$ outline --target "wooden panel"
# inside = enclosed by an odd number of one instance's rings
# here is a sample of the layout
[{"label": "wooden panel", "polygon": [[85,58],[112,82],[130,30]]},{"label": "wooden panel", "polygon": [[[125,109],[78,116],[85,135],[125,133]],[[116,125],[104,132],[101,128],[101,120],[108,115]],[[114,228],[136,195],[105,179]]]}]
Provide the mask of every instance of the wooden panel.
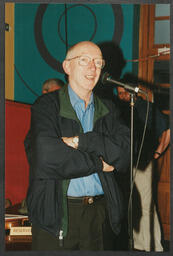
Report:
[{"label": "wooden panel", "polygon": [[164,232],[164,239],[167,241],[171,240],[170,239],[170,225],[168,224],[164,224],[162,225]]},{"label": "wooden panel", "polygon": [[170,240],[170,148],[168,148],[168,149],[163,156],[159,159],[158,160],[158,166],[156,171],[158,171],[160,177],[158,185],[158,208],[161,220],[163,230],[164,234],[164,239],[166,240]]},{"label": "wooden panel", "polygon": [[170,198],[169,183],[159,183],[158,188],[158,202],[162,207],[165,210],[163,211],[159,210],[161,218],[163,222],[163,223],[168,224],[169,224],[170,208]]},{"label": "wooden panel", "polygon": [[[140,21],[139,40],[139,62],[138,77],[141,79],[148,81],[148,60],[149,62],[148,53],[148,42],[150,41],[149,38],[149,28],[150,30],[149,21],[149,9],[148,5],[142,5],[140,9]],[[149,99],[149,101],[153,101],[153,96],[151,91],[145,87],[140,86],[142,89],[147,91]],[[139,95],[143,98],[146,99],[146,96],[142,95]]]},{"label": "wooden panel", "polygon": [[159,213],[161,220],[163,230],[164,234],[164,239],[166,240],[170,240],[170,198],[169,183],[165,183],[163,184],[159,183],[158,190],[158,202],[159,208],[158,206],[159,212]]},{"label": "wooden panel", "polygon": [[170,148],[168,148],[164,155],[157,160],[158,164],[157,166],[157,170],[159,174],[160,178],[159,177],[159,182],[164,182],[162,183],[166,182],[169,183],[170,181]]},{"label": "wooden panel", "polygon": [[142,5],[140,9],[140,22],[139,39],[139,59],[144,59],[144,60],[139,62],[139,67],[138,74],[139,78],[146,78],[145,76],[147,73],[147,60],[145,58],[147,55],[147,51],[148,47],[146,43],[144,41],[144,34],[146,39],[148,38],[148,18],[147,20],[148,14],[148,9],[147,5]]}]

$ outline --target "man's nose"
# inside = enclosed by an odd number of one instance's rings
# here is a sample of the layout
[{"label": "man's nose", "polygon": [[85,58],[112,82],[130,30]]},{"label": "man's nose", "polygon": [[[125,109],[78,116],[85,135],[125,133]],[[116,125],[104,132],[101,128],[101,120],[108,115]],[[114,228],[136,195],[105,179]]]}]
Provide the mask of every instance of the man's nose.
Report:
[{"label": "man's nose", "polygon": [[93,58],[89,63],[89,67],[93,69],[96,69],[96,66]]}]

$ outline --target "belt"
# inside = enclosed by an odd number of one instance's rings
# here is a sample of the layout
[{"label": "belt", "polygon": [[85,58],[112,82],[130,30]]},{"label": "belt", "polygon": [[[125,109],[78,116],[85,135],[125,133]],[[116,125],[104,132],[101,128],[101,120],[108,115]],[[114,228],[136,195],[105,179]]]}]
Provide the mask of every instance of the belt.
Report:
[{"label": "belt", "polygon": [[94,196],[90,196],[78,197],[69,196],[67,197],[68,201],[74,203],[78,203],[86,205],[88,204],[92,204],[97,201],[104,198],[104,195],[98,195]]}]

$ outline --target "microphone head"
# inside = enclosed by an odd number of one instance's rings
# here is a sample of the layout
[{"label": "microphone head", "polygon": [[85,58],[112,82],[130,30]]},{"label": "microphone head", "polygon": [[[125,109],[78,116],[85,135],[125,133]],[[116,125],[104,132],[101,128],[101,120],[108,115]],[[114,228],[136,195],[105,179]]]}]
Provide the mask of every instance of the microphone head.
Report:
[{"label": "microphone head", "polygon": [[103,74],[101,78],[101,82],[103,85],[108,82],[107,78],[111,76],[110,75],[108,72],[107,72],[103,73]]}]

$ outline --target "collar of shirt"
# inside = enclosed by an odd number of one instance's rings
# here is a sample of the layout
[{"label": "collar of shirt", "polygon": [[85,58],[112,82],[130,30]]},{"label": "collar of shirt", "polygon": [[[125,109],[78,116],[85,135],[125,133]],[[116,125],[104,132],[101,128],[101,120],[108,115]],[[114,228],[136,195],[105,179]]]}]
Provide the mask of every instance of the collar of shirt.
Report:
[{"label": "collar of shirt", "polygon": [[[81,99],[73,90],[69,84],[68,86],[68,90],[71,103],[74,109],[75,109],[75,105],[78,104],[80,104],[82,108],[83,113],[86,109],[85,108],[85,104],[84,100]],[[94,104],[93,94],[92,92],[89,103],[87,107],[88,109],[90,106],[90,105]]]},{"label": "collar of shirt", "polygon": [[70,101],[79,119],[83,128],[84,132],[91,131],[93,127],[93,123],[94,109],[94,101],[93,92],[91,95],[89,103],[86,109],[85,108],[85,104],[84,100],[81,99],[72,89],[69,84],[68,89],[70,100]]}]

